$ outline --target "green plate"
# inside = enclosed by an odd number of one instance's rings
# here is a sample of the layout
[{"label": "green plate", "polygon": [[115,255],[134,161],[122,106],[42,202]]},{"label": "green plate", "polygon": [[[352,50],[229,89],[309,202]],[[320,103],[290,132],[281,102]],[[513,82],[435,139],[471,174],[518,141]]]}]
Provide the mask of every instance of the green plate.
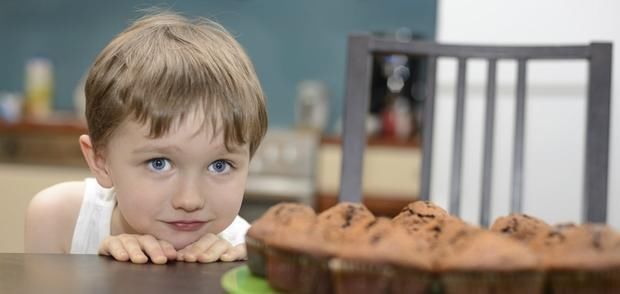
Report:
[{"label": "green plate", "polygon": [[232,269],[226,272],[221,279],[221,285],[228,293],[235,294],[243,294],[266,293],[278,293],[270,287],[266,279],[253,275],[246,264]]}]

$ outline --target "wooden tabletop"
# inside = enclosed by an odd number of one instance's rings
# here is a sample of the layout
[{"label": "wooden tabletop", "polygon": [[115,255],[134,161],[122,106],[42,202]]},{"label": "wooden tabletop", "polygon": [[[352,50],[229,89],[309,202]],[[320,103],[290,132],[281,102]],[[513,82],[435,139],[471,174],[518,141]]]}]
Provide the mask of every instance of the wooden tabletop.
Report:
[{"label": "wooden tabletop", "polygon": [[0,253],[0,293],[130,293],[225,293],[220,284],[220,279],[225,272],[233,268],[245,264],[242,262],[202,264],[178,262],[173,262],[165,265],[143,264],[135,264],[114,261],[110,258],[94,255],[31,254],[18,254]]}]

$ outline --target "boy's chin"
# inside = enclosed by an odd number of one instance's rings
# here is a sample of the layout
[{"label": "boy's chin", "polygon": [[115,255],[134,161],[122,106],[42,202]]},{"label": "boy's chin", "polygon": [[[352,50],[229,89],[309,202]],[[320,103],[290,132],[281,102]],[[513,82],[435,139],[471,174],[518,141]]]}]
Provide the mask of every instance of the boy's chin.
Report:
[{"label": "boy's chin", "polygon": [[198,236],[192,236],[190,239],[189,235],[187,238],[180,238],[180,236],[176,236],[176,238],[173,238],[163,239],[169,242],[175,249],[176,251],[181,250],[193,244],[200,239],[201,236],[196,235]]}]

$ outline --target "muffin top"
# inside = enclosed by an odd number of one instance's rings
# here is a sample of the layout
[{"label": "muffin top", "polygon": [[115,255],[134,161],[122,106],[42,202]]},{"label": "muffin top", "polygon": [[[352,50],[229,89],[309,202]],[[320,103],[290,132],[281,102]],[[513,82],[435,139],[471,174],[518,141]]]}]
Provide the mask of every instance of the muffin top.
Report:
[{"label": "muffin top", "polygon": [[401,211],[393,220],[397,224],[405,227],[408,231],[413,232],[419,230],[421,226],[432,221],[443,218],[449,215],[445,210],[429,201],[416,201],[410,203],[405,207]]},{"label": "muffin top", "polygon": [[620,234],[607,225],[601,224],[583,224],[585,225],[560,226],[554,227],[543,240],[537,244],[542,253],[544,266],[553,269],[597,269],[620,268]]},{"label": "muffin top", "polygon": [[270,241],[270,244],[280,248],[307,253],[316,256],[330,256],[334,254],[342,244],[355,240],[366,225],[372,222],[375,218],[373,214],[363,205],[354,203],[342,202],[324,211],[318,215],[315,222],[311,226],[297,229],[294,233],[294,237],[282,234]]},{"label": "muffin top", "polygon": [[332,254],[338,247],[347,242],[351,242],[357,239],[367,225],[375,220],[375,216],[362,204],[346,202],[342,202],[324,211],[318,215],[316,226],[310,236],[314,239],[308,243],[316,250],[326,251]]},{"label": "muffin top", "polygon": [[539,258],[523,243],[500,234],[484,230],[460,230],[460,233],[452,237],[450,245],[444,246],[438,255],[437,253],[436,266],[439,271],[508,271],[537,270],[539,267]]},{"label": "muffin top", "polygon": [[490,228],[491,231],[497,232],[518,240],[528,243],[534,240],[539,236],[547,234],[552,227],[540,219],[524,214],[512,214],[510,215],[497,218]]},{"label": "muffin top", "polygon": [[361,225],[365,225],[375,219],[374,215],[362,204],[347,202],[341,202],[322,212],[317,216],[317,225],[333,228],[344,229]]},{"label": "muffin top", "polygon": [[338,258],[354,262],[378,264],[395,264],[404,267],[410,267],[420,269],[431,269],[431,257],[428,244],[422,239],[412,238],[410,234],[402,227],[393,223],[389,218],[380,217],[368,224],[360,231],[356,239],[346,243],[339,247],[335,254]]},{"label": "muffin top", "polygon": [[311,226],[316,220],[316,215],[313,209],[305,204],[282,202],[270,207],[260,218],[253,222],[247,233],[248,236],[258,240],[263,240],[273,235],[282,230],[296,231],[305,229]]},{"label": "muffin top", "polygon": [[463,235],[465,235],[471,231],[479,230],[479,228],[469,224],[456,217],[454,217],[449,215],[442,218],[433,220],[421,226],[415,231],[407,231],[415,238],[425,239],[433,249],[444,245],[448,245]]}]

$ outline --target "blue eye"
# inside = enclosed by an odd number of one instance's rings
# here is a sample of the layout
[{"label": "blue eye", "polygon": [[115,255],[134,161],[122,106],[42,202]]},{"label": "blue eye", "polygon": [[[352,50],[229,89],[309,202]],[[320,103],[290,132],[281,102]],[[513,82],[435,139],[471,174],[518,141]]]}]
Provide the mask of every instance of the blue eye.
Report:
[{"label": "blue eye", "polygon": [[168,159],[162,158],[155,158],[148,161],[148,168],[153,171],[157,172],[161,172],[169,170],[171,167],[171,165]]},{"label": "blue eye", "polygon": [[212,172],[217,173],[219,174],[228,172],[231,166],[230,165],[227,161],[223,160],[217,160],[215,161],[209,165],[208,170]]}]

